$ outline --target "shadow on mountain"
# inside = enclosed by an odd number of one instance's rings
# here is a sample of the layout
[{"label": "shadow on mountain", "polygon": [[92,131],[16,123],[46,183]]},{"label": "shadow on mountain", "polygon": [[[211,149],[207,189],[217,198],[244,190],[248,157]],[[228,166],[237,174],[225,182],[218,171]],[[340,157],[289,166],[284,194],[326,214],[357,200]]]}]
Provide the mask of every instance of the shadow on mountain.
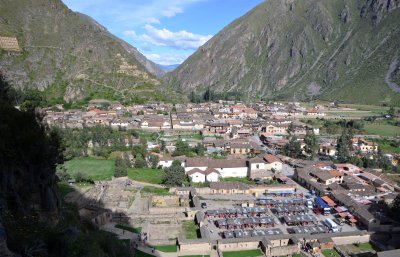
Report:
[{"label": "shadow on mountain", "polygon": [[[129,243],[118,240],[114,234],[99,230],[95,224],[116,218],[123,219],[124,214],[105,209],[101,202],[93,203],[93,199],[85,199],[85,195],[80,195],[81,202],[86,204],[86,207],[64,202],[57,186],[59,180],[55,174],[56,165],[63,162],[63,147],[57,134],[42,124],[40,116],[36,113],[34,108],[28,105],[22,110],[15,109],[13,101],[13,93],[0,73],[0,256],[55,256],[59,257],[80,256],[111,256],[130,256]],[[86,213],[82,213],[84,209]]]}]

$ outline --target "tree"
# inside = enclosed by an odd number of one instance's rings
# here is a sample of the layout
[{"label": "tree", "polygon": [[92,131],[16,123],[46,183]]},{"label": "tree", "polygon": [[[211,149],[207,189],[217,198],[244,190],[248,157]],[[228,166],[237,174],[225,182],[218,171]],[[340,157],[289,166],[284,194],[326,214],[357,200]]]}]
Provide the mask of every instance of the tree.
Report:
[{"label": "tree", "polygon": [[290,123],[287,129],[288,134],[291,135],[294,131],[294,127],[293,123]]},{"label": "tree", "polygon": [[349,161],[351,154],[350,155],[351,138],[349,134],[346,129],[344,129],[341,136],[338,138],[337,145],[337,154],[339,162],[344,163]]},{"label": "tree", "polygon": [[305,150],[306,153],[309,154],[311,159],[314,159],[317,153],[319,145],[318,144],[318,139],[315,134],[311,131],[312,132],[308,131],[307,132],[305,136],[304,141],[306,145]]},{"label": "tree", "polygon": [[159,159],[158,155],[152,154],[149,157],[149,161],[152,169],[156,169],[158,166]]},{"label": "tree", "polygon": [[142,168],[147,167],[147,163],[145,159],[144,159],[142,155],[137,155],[135,161],[135,163],[134,167],[137,168]]},{"label": "tree", "polygon": [[186,176],[184,168],[181,166],[181,162],[176,160],[175,160],[170,167],[166,168],[165,171],[166,172],[165,176],[163,180],[163,184],[167,186],[182,186],[183,182],[187,181],[186,180]]},{"label": "tree", "polygon": [[198,143],[194,149],[194,150],[198,156],[204,156],[205,150],[206,150],[204,146],[200,143]]},{"label": "tree", "polygon": [[127,176],[127,167],[126,162],[123,158],[119,157],[117,157],[115,163],[115,167],[114,176],[117,177],[122,177]]},{"label": "tree", "polygon": [[166,142],[163,140],[161,140],[161,145],[160,149],[161,151],[165,151],[166,149]]},{"label": "tree", "polygon": [[300,143],[294,135],[286,145],[285,145],[283,150],[284,154],[292,158],[298,158],[302,156],[301,144]]},{"label": "tree", "polygon": [[172,155],[173,156],[177,156],[186,155],[184,156],[190,155],[191,152],[190,149],[189,145],[185,141],[179,140],[176,143],[176,148]]},{"label": "tree", "polygon": [[56,174],[61,181],[69,181],[67,180],[71,179],[71,177],[67,172],[67,171],[64,165],[60,165],[62,166],[56,171]]}]

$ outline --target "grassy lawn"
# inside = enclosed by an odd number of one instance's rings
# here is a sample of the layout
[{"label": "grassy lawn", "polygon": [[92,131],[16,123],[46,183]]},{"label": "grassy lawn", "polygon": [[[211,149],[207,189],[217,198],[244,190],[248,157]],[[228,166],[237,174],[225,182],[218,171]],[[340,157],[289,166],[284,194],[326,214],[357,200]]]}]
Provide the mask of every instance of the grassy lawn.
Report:
[{"label": "grassy lawn", "polygon": [[73,188],[66,182],[59,182],[57,185],[58,190],[60,193],[62,197],[64,197],[69,193],[75,191],[74,188]]},{"label": "grassy lawn", "polygon": [[146,186],[142,188],[141,192],[142,196],[155,195],[170,195],[169,190],[168,188],[159,188],[148,186]]},{"label": "grassy lawn", "polygon": [[132,179],[133,180],[150,183],[155,184],[161,184],[163,179],[165,175],[165,171],[161,169],[160,169],[141,168],[143,169],[129,169],[128,172],[128,177]]},{"label": "grassy lawn", "polygon": [[325,249],[327,250],[322,250],[322,254],[327,257],[340,257],[340,256],[335,250],[331,250]]},{"label": "grassy lawn", "polygon": [[292,257],[302,257],[302,255],[300,254],[293,254]]},{"label": "grassy lawn", "polygon": [[79,171],[85,174],[89,177],[94,180],[110,180],[114,173],[115,165],[115,160],[101,159],[94,158],[88,157],[83,158],[75,159],[66,162],[65,167],[67,171],[72,177]]},{"label": "grassy lawn", "polygon": [[382,136],[387,136],[391,137],[400,136],[400,127],[390,125],[386,124],[381,124],[374,123],[370,124],[365,124],[364,129],[365,130],[367,134],[374,134]]},{"label": "grassy lawn", "polygon": [[143,252],[139,250],[135,250],[135,257],[153,257],[155,256],[144,252]]},{"label": "grassy lawn", "polygon": [[188,239],[197,239],[198,237],[199,229],[197,225],[196,225],[194,221],[182,221],[182,227],[184,234],[187,240]]},{"label": "grassy lawn", "polygon": [[179,257],[210,257],[210,255],[181,255],[183,256],[179,255]]},{"label": "grassy lawn", "polygon": [[368,251],[375,250],[373,245],[370,243],[359,243],[361,244],[356,244],[356,246],[359,246],[357,247],[364,251]]},{"label": "grassy lawn", "polygon": [[139,234],[140,233],[141,233],[142,228],[140,227],[135,228],[125,224],[116,224],[115,226],[116,228],[123,229],[130,232]]},{"label": "grassy lawn", "polygon": [[159,246],[154,246],[155,249],[159,251],[166,252],[177,252],[177,245],[161,245]]},{"label": "grassy lawn", "polygon": [[248,178],[240,178],[236,177],[233,177],[229,178],[222,178],[221,181],[234,182],[240,182],[248,184],[255,184],[255,182],[247,179]]},{"label": "grassy lawn", "polygon": [[223,257],[251,257],[264,256],[264,254],[260,251],[262,250],[256,249],[258,250],[253,250],[237,251],[227,252],[223,252]]}]

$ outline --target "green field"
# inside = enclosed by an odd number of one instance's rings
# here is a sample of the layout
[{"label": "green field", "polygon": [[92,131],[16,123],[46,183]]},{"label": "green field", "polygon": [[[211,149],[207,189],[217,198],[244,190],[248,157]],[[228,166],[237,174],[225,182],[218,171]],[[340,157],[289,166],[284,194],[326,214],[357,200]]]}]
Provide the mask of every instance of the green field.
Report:
[{"label": "green field", "polygon": [[260,251],[262,250],[256,249],[258,250],[253,250],[237,251],[227,252],[223,252],[223,257],[253,257],[264,256],[264,254]]},{"label": "green field", "polygon": [[150,183],[155,184],[161,184],[165,175],[165,171],[161,169],[160,169],[141,168],[143,169],[129,169],[128,172],[128,177],[133,180]]},{"label": "green field", "polygon": [[111,180],[114,173],[115,165],[115,160],[101,159],[94,158],[88,157],[83,158],[75,159],[68,161],[64,164],[67,171],[72,177],[78,172],[81,172],[86,175],[93,180]]},{"label": "green field", "polygon": [[186,255],[184,256],[178,256],[181,257],[211,257],[208,255]]},{"label": "green field", "polygon": [[340,257],[340,256],[335,250],[331,250],[325,249],[327,250],[322,250],[322,254],[327,257]]},{"label": "green field", "polygon": [[155,256],[144,252],[143,252],[139,250],[135,250],[135,257],[153,257]]},{"label": "green field", "polygon": [[362,111],[370,111],[376,114],[386,113],[389,109],[389,107],[379,106],[372,105],[354,104],[341,104],[339,105],[340,107],[351,108],[356,109]]},{"label": "green field", "polygon": [[161,245],[159,246],[154,246],[155,249],[159,251],[166,252],[177,252],[177,245]]},{"label": "green field", "polygon": [[380,140],[374,139],[370,141],[372,141],[376,142],[379,146],[382,149],[383,153],[395,153],[400,154],[400,147],[396,147],[395,145],[391,145],[392,142],[388,140]]},{"label": "green field", "polygon": [[221,181],[234,182],[240,182],[248,184],[255,184],[255,182],[246,178],[231,177],[229,178],[222,178]]},{"label": "green field", "polygon": [[75,191],[74,188],[73,188],[66,182],[59,182],[57,185],[58,190],[62,197],[64,197],[69,193]]},{"label": "green field", "polygon": [[157,195],[169,195],[169,189],[167,188],[159,188],[150,186],[146,186],[142,188],[141,192],[142,196]]},{"label": "green field", "polygon": [[124,224],[116,224],[115,227],[121,229],[134,233],[138,234],[141,233],[142,228],[140,227],[132,227],[128,225]]},{"label": "green field", "polygon": [[376,134],[376,135],[392,137],[400,136],[400,127],[395,126],[386,124],[372,123],[368,123],[364,125],[364,129],[366,132],[366,134]]},{"label": "green field", "polygon": [[182,226],[183,232],[187,240],[188,239],[197,239],[199,234],[199,229],[197,225],[196,225],[194,221],[182,221]]}]

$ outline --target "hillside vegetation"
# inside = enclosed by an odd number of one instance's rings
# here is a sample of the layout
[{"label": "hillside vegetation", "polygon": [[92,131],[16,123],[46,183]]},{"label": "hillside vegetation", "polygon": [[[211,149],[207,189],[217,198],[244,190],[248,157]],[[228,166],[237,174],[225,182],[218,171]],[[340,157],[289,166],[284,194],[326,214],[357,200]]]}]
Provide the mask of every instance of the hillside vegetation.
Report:
[{"label": "hillside vegetation", "polygon": [[400,1],[386,0],[332,0],[328,1],[310,0],[267,0],[226,27],[204,45],[175,70],[166,76],[165,82],[188,93],[195,90],[199,95],[209,89],[217,93],[240,92],[243,99],[258,99],[262,97],[272,99],[285,99],[308,100],[312,99],[337,100],[356,103],[400,105],[399,69],[400,63]]},{"label": "hillside vegetation", "polygon": [[70,11],[60,0],[39,0],[35,1],[23,0],[0,0],[0,36],[16,37],[21,49],[21,53],[8,53],[1,49],[0,60],[0,65],[13,87],[21,89],[33,88],[42,91],[50,104],[88,100],[95,98],[104,98],[126,102],[142,102],[146,100],[172,100],[170,95],[166,98],[157,76],[161,76],[165,73],[155,64],[148,60],[134,47],[110,34],[106,29],[88,16]]}]

